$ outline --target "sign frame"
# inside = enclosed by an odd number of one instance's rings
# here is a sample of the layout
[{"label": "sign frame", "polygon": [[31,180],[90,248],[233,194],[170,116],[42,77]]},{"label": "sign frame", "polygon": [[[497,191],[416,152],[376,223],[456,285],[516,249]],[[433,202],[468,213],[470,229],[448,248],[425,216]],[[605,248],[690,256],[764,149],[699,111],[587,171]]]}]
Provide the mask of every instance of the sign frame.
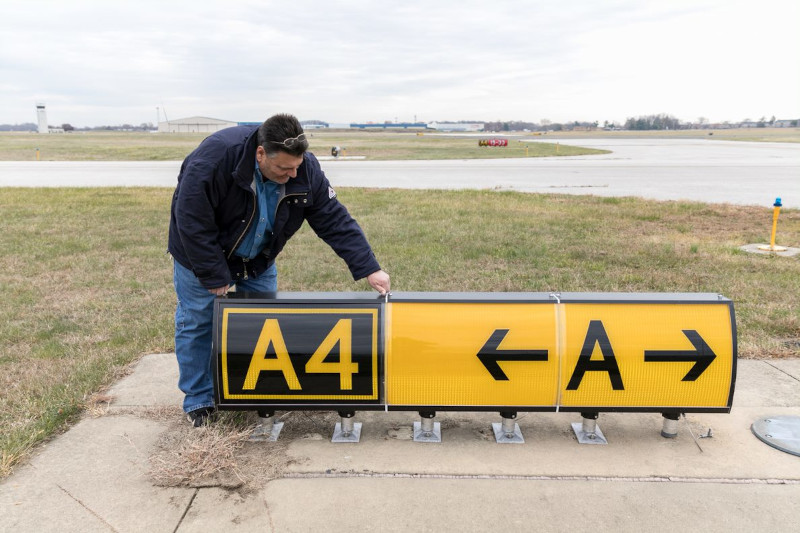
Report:
[{"label": "sign frame", "polygon": [[[738,352],[736,323],[733,301],[717,293],[686,293],[510,292],[506,293],[404,292],[392,293],[388,299],[375,293],[279,292],[261,294],[235,293],[215,299],[212,357],[215,397],[218,408],[229,410],[332,410],[346,411],[369,410],[404,411],[570,412],[656,412],[666,414],[697,412],[727,413],[731,411],[736,378]],[[564,315],[573,304],[686,306],[703,305],[723,306],[730,319],[730,341],[726,341],[728,329],[717,335],[725,341],[724,357],[730,357],[730,383],[726,402],[721,401],[714,405],[618,405],[587,402],[565,406],[561,400],[566,382],[563,378],[564,369],[560,370],[558,399],[552,404],[533,405],[487,402],[477,405],[461,405],[409,402],[389,403],[391,392],[386,389],[394,386],[389,361],[392,356],[392,340],[391,307],[395,303],[465,304],[484,305],[552,305],[558,328],[563,327]],[[368,309],[375,313],[376,360],[371,370],[376,373],[377,398],[366,400],[344,400],[335,398],[267,401],[227,400],[221,392],[221,331],[219,320],[222,310],[232,306],[248,306],[258,308],[285,306],[289,308],[340,310]],[[503,339],[508,330],[497,329],[475,355],[495,379],[503,379],[506,361],[536,361],[536,346],[508,348]],[[642,355],[649,357],[654,368],[669,364],[697,375],[703,373],[688,364],[692,345],[698,346],[703,342],[696,330],[686,329],[677,346],[647,346]],[[558,365],[565,365],[565,343],[559,329],[559,346],[550,356],[558,361]],[[722,375],[727,386],[727,365]],[[596,346],[593,358],[598,358],[600,348]],[[714,390],[719,398],[725,391]],[[712,323],[719,326],[721,316]]]},{"label": "sign frame", "polygon": [[[211,365],[214,383],[214,396],[217,407],[226,410],[324,410],[337,409],[353,411],[358,410],[381,410],[385,408],[384,371],[384,356],[383,299],[371,293],[278,293],[231,293],[227,296],[216,298],[214,304]],[[257,393],[250,394],[250,398],[236,398],[226,392],[230,384],[226,375],[226,355],[223,350],[224,342],[222,338],[224,314],[230,312],[248,312],[269,314],[307,314],[340,315],[344,317],[371,315],[373,332],[370,374],[372,385],[370,394],[355,394],[359,399],[349,399],[335,396],[348,396],[348,394],[286,394],[267,400],[258,397]]]}]

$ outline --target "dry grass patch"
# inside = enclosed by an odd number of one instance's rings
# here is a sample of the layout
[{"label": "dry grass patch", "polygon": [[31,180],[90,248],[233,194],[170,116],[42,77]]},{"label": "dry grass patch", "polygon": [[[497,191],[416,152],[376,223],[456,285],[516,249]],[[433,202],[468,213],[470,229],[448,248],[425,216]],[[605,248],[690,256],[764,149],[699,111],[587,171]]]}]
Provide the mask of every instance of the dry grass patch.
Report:
[{"label": "dry grass patch", "polygon": [[159,444],[159,451],[150,457],[149,476],[157,486],[170,486],[204,487],[217,486],[227,488],[239,488],[245,483],[245,478],[240,469],[236,457],[237,450],[243,446],[250,433],[249,429],[238,429],[227,424],[215,424],[201,428],[193,428],[184,423],[165,432]]},{"label": "dry grass patch", "polygon": [[252,442],[249,438],[257,422],[255,412],[220,412],[215,423],[202,428],[193,428],[182,418],[172,417],[173,422],[163,434],[150,458],[149,478],[157,485],[175,487],[218,487],[248,492],[261,489],[269,480],[279,478],[295,460],[287,457],[286,450],[289,442],[302,438],[329,439],[337,419],[335,413],[321,412],[291,411],[275,419],[286,423],[277,442]]}]

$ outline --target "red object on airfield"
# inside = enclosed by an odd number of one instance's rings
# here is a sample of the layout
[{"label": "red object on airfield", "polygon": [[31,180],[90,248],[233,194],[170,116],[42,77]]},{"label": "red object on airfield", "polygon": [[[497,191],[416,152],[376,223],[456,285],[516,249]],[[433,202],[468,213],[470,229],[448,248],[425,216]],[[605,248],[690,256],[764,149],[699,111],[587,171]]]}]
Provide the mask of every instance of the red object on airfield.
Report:
[{"label": "red object on airfield", "polygon": [[503,147],[508,146],[508,139],[479,139],[479,146],[483,147],[484,146],[499,146]]}]

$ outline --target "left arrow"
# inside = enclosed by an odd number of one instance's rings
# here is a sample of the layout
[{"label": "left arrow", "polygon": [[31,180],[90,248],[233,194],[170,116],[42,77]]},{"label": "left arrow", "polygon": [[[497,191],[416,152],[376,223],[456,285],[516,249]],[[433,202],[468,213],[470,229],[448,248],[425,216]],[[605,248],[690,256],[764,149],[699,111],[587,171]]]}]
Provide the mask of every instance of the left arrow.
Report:
[{"label": "left arrow", "polygon": [[695,363],[681,381],[695,381],[710,365],[717,356],[696,330],[682,330],[684,334],[694,346],[696,350],[662,350],[658,351],[654,350],[646,350],[644,353],[644,362],[693,362]]},{"label": "left arrow", "polygon": [[479,359],[495,380],[499,381],[504,380],[509,380],[508,376],[503,372],[498,363],[500,361],[548,361],[548,350],[498,350],[499,346],[509,331],[508,329],[496,329],[481,349],[477,355]]}]

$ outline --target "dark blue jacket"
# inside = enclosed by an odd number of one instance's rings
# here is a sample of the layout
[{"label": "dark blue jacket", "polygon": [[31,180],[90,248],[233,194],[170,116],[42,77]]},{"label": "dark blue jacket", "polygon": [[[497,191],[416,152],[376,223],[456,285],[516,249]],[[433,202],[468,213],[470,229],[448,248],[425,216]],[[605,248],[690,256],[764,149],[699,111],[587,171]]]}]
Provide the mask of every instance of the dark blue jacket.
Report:
[{"label": "dark blue jacket", "polygon": [[222,130],[206,138],[183,162],[172,202],[168,249],[175,260],[193,271],[203,286],[209,289],[225,286],[248,276],[258,276],[271,265],[288,240],[307,220],[312,228],[347,264],[355,280],[360,279],[381,269],[360,227],[337,198],[314,155],[307,152],[296,176],[283,186],[277,208],[271,242],[261,255],[248,261],[233,253],[253,222],[256,212],[254,177],[257,126],[240,126]]}]

